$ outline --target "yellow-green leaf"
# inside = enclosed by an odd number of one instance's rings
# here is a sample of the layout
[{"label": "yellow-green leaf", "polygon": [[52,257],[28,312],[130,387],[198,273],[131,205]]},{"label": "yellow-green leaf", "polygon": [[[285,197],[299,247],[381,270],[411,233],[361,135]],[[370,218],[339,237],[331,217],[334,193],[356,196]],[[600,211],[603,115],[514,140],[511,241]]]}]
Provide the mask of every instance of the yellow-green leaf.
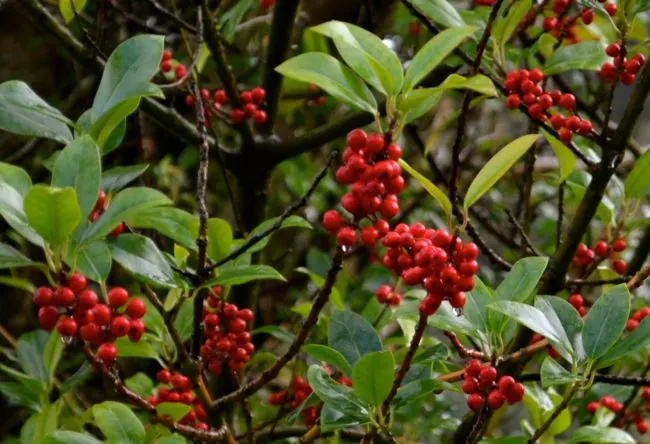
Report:
[{"label": "yellow-green leaf", "polygon": [[563,183],[575,168],[576,162],[576,157],[570,149],[565,146],[562,142],[546,131],[542,129],[541,132],[548,141],[558,160],[560,168],[560,172],[559,183]]},{"label": "yellow-green leaf", "polygon": [[399,161],[400,166],[412,175],[427,191],[439,204],[445,213],[450,217],[452,213],[452,203],[444,192],[425,177],[414,169],[406,162],[402,158]]},{"label": "yellow-green leaf", "polygon": [[75,19],[75,10],[78,16],[80,15],[85,7],[88,0],[59,0],[59,9],[66,23],[69,23]]}]

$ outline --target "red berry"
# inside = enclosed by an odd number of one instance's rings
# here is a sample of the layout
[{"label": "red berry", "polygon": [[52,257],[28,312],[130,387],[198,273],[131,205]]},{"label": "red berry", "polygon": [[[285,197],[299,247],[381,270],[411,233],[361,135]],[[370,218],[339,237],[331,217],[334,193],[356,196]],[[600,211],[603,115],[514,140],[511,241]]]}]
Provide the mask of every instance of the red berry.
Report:
[{"label": "red berry", "polygon": [[393,143],[388,146],[387,151],[388,158],[392,160],[396,161],[400,159],[402,155],[402,150],[400,146],[397,144]]},{"label": "red berry", "polygon": [[257,110],[257,108],[255,104],[251,103],[247,103],[244,107],[243,109],[244,111],[244,115],[247,117],[251,117]]},{"label": "red berry", "polygon": [[258,110],[253,113],[253,120],[255,124],[256,125],[260,126],[265,124],[267,120],[267,113],[262,110]]},{"label": "red berry", "polygon": [[586,409],[588,413],[593,414],[596,412],[599,406],[598,402],[591,402],[587,405]]},{"label": "red berry", "polygon": [[620,44],[616,43],[612,43],[607,46],[605,51],[607,55],[614,58],[614,57],[618,57],[620,54],[621,48]]},{"label": "red berry", "polygon": [[573,94],[567,93],[566,94],[562,94],[560,98],[559,99],[559,105],[569,111],[573,110],[575,106],[575,97]]},{"label": "red berry", "polygon": [[493,367],[492,366],[488,366],[483,368],[482,368],[479,374],[479,379],[480,383],[485,384],[489,384],[493,383],[496,379],[497,374],[497,370]]},{"label": "red berry", "polygon": [[612,17],[616,15],[617,9],[617,5],[614,3],[608,3],[605,5],[605,9],[610,16]]},{"label": "red berry", "polygon": [[221,104],[225,104],[228,100],[228,98],[226,92],[222,89],[220,89],[215,91],[213,96],[215,102]]},{"label": "red berry", "polygon": [[87,281],[85,276],[80,273],[73,273],[68,279],[65,285],[76,293],[78,293],[85,289],[87,285]]},{"label": "red berry", "polygon": [[110,237],[116,237],[123,232],[125,228],[125,224],[122,222],[118,224],[109,234]]},{"label": "red berry", "polygon": [[56,308],[52,306],[44,306],[39,309],[38,314],[38,319],[40,324],[42,328],[48,331],[52,330],[56,324],[59,316],[59,314]]},{"label": "red berry", "polygon": [[97,345],[102,343],[104,339],[104,333],[99,326],[95,323],[89,323],[82,326],[78,329],[83,340],[93,344]]},{"label": "red berry", "polygon": [[561,141],[567,144],[571,142],[572,136],[572,132],[568,128],[564,127],[559,130],[558,134]]},{"label": "red berry", "polygon": [[228,328],[229,332],[236,333],[241,333],[245,331],[247,327],[247,325],[246,321],[240,318],[236,318],[231,320],[228,324]]},{"label": "red berry", "polygon": [[378,133],[372,133],[367,136],[366,144],[365,146],[365,150],[373,154],[376,154],[382,151],[384,148],[385,143],[383,135]]},{"label": "red berry", "polygon": [[612,264],[614,270],[620,275],[625,275],[627,271],[627,265],[625,261],[620,259],[619,260],[615,260]]},{"label": "red berry", "polygon": [[264,88],[259,87],[255,87],[251,92],[253,102],[259,104],[263,103],[266,96],[266,92]]},{"label": "red berry", "polygon": [[195,104],[195,97],[190,94],[188,94],[185,98],[185,104],[189,107],[193,107]]},{"label": "red berry", "polygon": [[578,309],[583,306],[584,302],[584,298],[579,294],[575,293],[577,294],[573,294],[568,298],[568,302],[575,308]]},{"label": "red berry", "polygon": [[118,308],[122,306],[127,303],[129,295],[126,289],[119,287],[115,287],[108,291],[108,300],[109,304],[113,307]]},{"label": "red berry", "polygon": [[107,305],[103,304],[97,304],[92,310],[94,322],[101,326],[108,325],[111,319],[111,310]]},{"label": "red berry", "polygon": [[494,410],[496,410],[502,407],[506,400],[505,396],[498,390],[492,390],[488,395],[487,399],[488,407]]},{"label": "red berry", "polygon": [[639,321],[632,319],[631,319],[627,321],[626,325],[626,329],[629,333],[630,332],[634,330],[638,327],[639,323]]},{"label": "red berry", "polygon": [[252,93],[248,91],[245,91],[240,94],[240,99],[242,103],[246,104],[251,103],[253,99],[252,97]]},{"label": "red berry", "polygon": [[175,72],[177,79],[181,79],[185,77],[187,74],[187,69],[184,65],[180,64],[176,66],[175,71]]},{"label": "red berry", "polygon": [[230,115],[231,123],[235,125],[242,123],[245,116],[243,110],[239,109],[235,109],[231,110]]},{"label": "red berry", "polygon": [[356,233],[354,229],[348,227],[344,227],[339,230],[337,234],[337,241],[338,245],[347,247],[351,247],[356,245],[357,239]]},{"label": "red berry", "polygon": [[254,312],[250,309],[240,309],[237,314],[239,318],[243,319],[245,322],[249,322],[253,321],[254,317]]},{"label": "red berry", "polygon": [[343,221],[342,217],[341,217],[340,213],[335,210],[329,210],[323,214],[323,227],[328,231],[332,233],[337,232],[341,228]]},{"label": "red berry", "polygon": [[35,304],[39,307],[47,306],[52,304],[53,298],[53,292],[51,288],[47,287],[39,287],[35,292],[32,299]]},{"label": "red berry", "polygon": [[484,402],[484,398],[482,395],[478,394],[474,393],[476,394],[471,394],[467,399],[467,404],[470,410],[474,412],[475,413],[479,412],[483,406]]},{"label": "red berry", "polygon": [[116,337],[120,337],[124,336],[128,333],[131,326],[131,321],[127,317],[123,316],[116,316],[111,323],[111,334]]},{"label": "red berry", "polygon": [[534,68],[529,71],[529,79],[535,83],[539,83],[544,79],[544,75],[542,71],[538,68]]},{"label": "red berry", "polygon": [[260,9],[265,10],[269,9],[273,4],[274,2],[274,0],[259,0],[259,5]]},{"label": "red berry", "polygon": [[161,384],[165,384],[169,383],[171,377],[171,373],[166,369],[162,369],[157,373],[156,378]]},{"label": "red berry", "polygon": [[371,247],[375,245],[379,237],[379,234],[375,228],[371,226],[367,227],[361,228],[361,240],[364,245]]},{"label": "red berry", "polygon": [[65,316],[60,319],[57,325],[57,329],[62,336],[72,336],[76,334],[78,327],[76,321],[73,319]]},{"label": "red berry", "polygon": [[449,300],[450,304],[453,308],[461,308],[465,305],[466,299],[464,292],[460,291],[454,294]]},{"label": "red berry", "polygon": [[162,61],[169,60],[172,58],[172,52],[169,50],[164,50],[162,54]]},{"label": "red berry", "polygon": [[520,98],[516,94],[512,94],[507,97],[506,102],[506,106],[510,109],[515,109],[519,108],[520,104]]},{"label": "red berry", "polygon": [[581,134],[585,135],[589,135],[592,131],[593,127],[590,121],[588,120],[581,120],[580,125],[578,130]]},{"label": "red berry", "polygon": [[170,61],[169,60],[165,60],[163,61],[162,61],[160,66],[162,71],[166,73],[167,72],[171,71],[172,67],[172,65]]},{"label": "red berry", "polygon": [[510,390],[506,395],[506,399],[509,404],[514,404],[520,402],[523,398],[525,391],[524,386],[520,383],[515,383]]},{"label": "red berry", "polygon": [[353,150],[357,151],[365,148],[367,139],[367,134],[363,130],[359,129],[353,129],[347,136],[347,145],[351,147]]},{"label": "red berry", "polygon": [[98,297],[96,293],[89,289],[87,289],[80,292],[77,299],[78,307],[85,309],[91,309],[97,305],[98,301]]},{"label": "red berry", "polygon": [[236,305],[234,304],[226,304],[223,309],[223,313],[226,318],[231,319],[236,317],[238,313],[238,309]]},{"label": "red berry", "polygon": [[461,387],[462,391],[467,394],[471,394],[475,393],[479,391],[479,386],[478,381],[474,378],[469,377],[471,378],[465,378],[465,379]]},{"label": "red berry", "polygon": [[604,241],[598,241],[594,246],[593,250],[596,255],[601,257],[606,255],[607,254],[609,249],[608,244]]},{"label": "red berry", "polygon": [[620,80],[623,84],[628,86],[634,83],[636,76],[633,74],[629,72],[621,72],[619,78]]},{"label": "red berry", "polygon": [[501,393],[505,395],[509,393],[516,382],[512,376],[506,375],[500,378],[498,382],[498,388]]},{"label": "red berry", "polygon": [[179,373],[175,373],[170,379],[171,384],[176,390],[186,391],[191,389],[191,384],[189,378]]},{"label": "red berry", "polygon": [[588,25],[592,23],[594,19],[594,12],[590,9],[586,9],[582,12],[581,16],[582,20],[585,25]]},{"label": "red berry", "polygon": [[141,319],[137,318],[130,321],[130,328],[127,334],[131,342],[138,342],[141,338],[144,333],[145,329],[144,323]]},{"label": "red berry", "polygon": [[126,313],[132,318],[137,319],[142,318],[145,314],[146,310],[146,306],[142,299],[138,298],[133,298],[128,304],[126,309]]},{"label": "red berry", "polygon": [[465,367],[465,373],[473,377],[478,378],[482,368],[482,365],[480,361],[476,359],[471,359],[473,360],[468,361]]},{"label": "red berry", "polygon": [[635,427],[636,425],[637,432],[642,435],[647,433],[649,428],[649,427],[646,421],[645,420],[641,420],[641,421],[636,422]]},{"label": "red berry", "polygon": [[421,30],[420,24],[418,21],[414,21],[409,23],[408,28],[408,33],[415,36],[419,35]]},{"label": "red berry", "polygon": [[64,287],[59,287],[54,291],[52,301],[55,305],[60,306],[69,306],[74,302],[75,298],[74,292],[70,288]]},{"label": "red berry", "polygon": [[97,352],[97,356],[104,364],[109,365],[116,360],[117,353],[117,349],[113,343],[102,343],[98,348]]},{"label": "red berry", "polygon": [[612,243],[612,247],[613,251],[617,252],[621,252],[625,250],[627,246],[625,239],[619,238]]}]

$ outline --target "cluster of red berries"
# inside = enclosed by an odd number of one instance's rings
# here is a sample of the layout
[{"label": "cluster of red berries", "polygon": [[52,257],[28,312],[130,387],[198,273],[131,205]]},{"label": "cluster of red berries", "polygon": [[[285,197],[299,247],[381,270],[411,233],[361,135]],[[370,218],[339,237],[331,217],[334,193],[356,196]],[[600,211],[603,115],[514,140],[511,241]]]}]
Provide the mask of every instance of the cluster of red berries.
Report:
[{"label": "cluster of red berries", "polygon": [[[614,413],[618,413],[625,408],[623,404],[616,401],[616,399],[611,396],[602,396],[598,401],[590,402],[586,408],[587,412],[594,415],[600,405],[601,405]],[[643,416],[639,415],[629,416],[626,411],[625,417],[626,415],[631,421],[635,423],[635,426],[639,434],[644,434],[648,432],[649,427]],[[650,387],[645,387],[641,396],[646,403],[646,409],[650,410]],[[616,427],[623,427],[626,422],[622,419],[612,424]]]},{"label": "cluster of red berries", "polygon": [[74,273],[68,279],[65,286],[54,289],[47,287],[39,287],[33,295],[33,302],[39,307],[38,316],[39,322],[43,329],[50,331],[56,326],[61,336],[69,338],[76,337],[98,347],[97,356],[107,365],[111,364],[118,355],[113,340],[127,335],[132,342],[138,342],[144,333],[145,327],[142,318],[147,310],[144,302],[138,298],[129,299],[129,294],[125,289],[118,287],[112,288],[107,295],[108,305],[99,303],[99,298],[93,290],[87,288],[87,280],[81,273]]},{"label": "cluster of red berries", "polygon": [[382,244],[388,249],[382,260],[384,266],[402,278],[406,284],[411,286],[422,285],[428,292],[419,305],[420,312],[427,316],[433,315],[445,299],[455,308],[463,308],[466,298],[464,291],[471,291],[474,286],[473,276],[480,269],[476,259],[479,253],[478,247],[472,242],[464,243],[457,237],[453,237],[445,230],[426,229],[422,223],[415,223],[410,226],[403,224],[398,224],[393,231],[388,232],[382,239]]},{"label": "cluster of red berries", "polygon": [[569,296],[568,301],[579,313],[582,318],[586,315],[586,308],[584,305],[584,299],[582,295],[578,293],[574,293]]},{"label": "cluster of red berries", "polygon": [[586,408],[589,413],[594,414],[600,405],[615,413],[619,413],[624,407],[622,403],[617,402],[615,398],[611,396],[602,396],[598,402],[594,401],[589,403]]},{"label": "cluster of red berries", "polygon": [[[273,393],[269,396],[268,401],[269,405],[280,406],[289,405],[292,410],[298,408],[313,391],[309,384],[303,377],[297,376],[292,380],[290,391],[284,390]],[[313,405],[304,409],[302,413],[304,422],[306,426],[310,427],[315,424],[319,415],[319,409]]]},{"label": "cluster of red berries", "polygon": [[201,358],[206,362],[208,371],[214,375],[220,375],[225,364],[234,375],[238,373],[250,358],[255,349],[251,341],[251,334],[248,330],[254,317],[252,310],[248,309],[240,309],[234,304],[224,302],[219,297],[222,292],[222,287],[213,287],[211,293],[206,299],[203,312],[203,333],[205,341],[200,350]]},{"label": "cluster of red berries", "polygon": [[[105,191],[100,191],[95,205],[93,209],[88,218],[91,223],[95,222],[105,211],[107,207],[107,197]],[[108,235],[112,237],[116,237],[124,231],[125,227],[124,222],[120,222]]]},{"label": "cluster of red berries", "polygon": [[402,298],[400,294],[394,291],[393,287],[386,284],[379,287],[376,292],[376,297],[379,302],[383,304],[394,306],[398,306],[401,302]]},{"label": "cluster of red berries", "polygon": [[650,315],[650,307],[644,307],[641,309],[636,311],[626,323],[626,331],[630,332],[636,329],[643,319],[649,315]]},{"label": "cluster of red berries", "polygon": [[188,71],[186,66],[178,62],[174,67],[173,55],[170,50],[164,50],[163,52],[162,59],[160,65],[160,70],[173,80],[178,80],[184,78],[187,74]]},{"label": "cluster of red berries", "polygon": [[[591,134],[592,130],[591,122],[572,113],[576,103],[575,95],[568,93],[563,94],[557,90],[546,92],[539,84],[545,77],[541,70],[535,68],[530,70],[524,69],[512,71],[507,74],[504,85],[509,92],[506,102],[507,107],[511,109],[518,109],[522,102],[528,106],[528,113],[532,119],[550,122],[554,129],[558,131],[559,138],[566,143],[570,142],[574,133],[585,135]],[[549,109],[554,106],[562,108],[571,113],[568,117],[560,113],[550,114]]]},{"label": "cluster of red berries", "polygon": [[588,248],[584,243],[580,243],[576,251],[573,261],[574,265],[579,268],[583,268],[593,263],[596,258],[603,260],[609,257],[613,261],[611,262],[613,270],[621,275],[627,274],[627,265],[625,261],[617,258],[617,254],[625,250],[627,246],[626,239],[618,238],[609,245],[606,241],[602,240],[595,243],[593,249]]},{"label": "cluster of red berries", "polygon": [[320,88],[314,84],[310,84],[308,88],[309,88],[310,93],[317,95],[306,102],[308,106],[317,107],[323,106],[327,103],[327,99]]},{"label": "cluster of red berries", "polygon": [[180,424],[195,427],[200,430],[209,430],[209,426],[204,422],[207,418],[207,415],[201,404],[199,399],[193,394],[192,390],[191,383],[188,377],[180,373],[171,373],[169,370],[163,369],[156,374],[157,381],[162,385],[156,388],[156,395],[149,396],[147,400],[150,404],[155,406],[163,402],[172,403],[180,403],[194,407],[179,422]]},{"label": "cluster of red berries", "polygon": [[[243,105],[242,109],[238,108],[232,109],[229,114],[230,119],[233,124],[241,124],[245,118],[251,118],[256,125],[263,125],[267,119],[267,113],[263,110],[259,109],[259,106],[263,105],[266,95],[264,88],[256,87],[249,91],[245,91],[240,94],[240,99]],[[200,91],[205,110],[206,124],[212,117],[217,112],[227,103],[229,99],[227,94],[223,89],[219,89],[212,93],[207,89],[203,87]],[[194,107],[196,100],[192,94],[188,94],[185,98],[185,102],[188,107]]]},{"label": "cluster of red berries", "polygon": [[481,410],[487,399],[487,404],[490,409],[496,410],[502,407],[506,401],[511,405],[515,404],[521,401],[524,395],[525,389],[521,383],[517,383],[512,376],[505,375],[499,378],[497,383],[497,369],[488,364],[484,366],[479,360],[474,359],[467,362],[465,367],[464,380],[462,387],[463,392],[467,394],[467,404],[470,410],[476,413]]},{"label": "cluster of red berries", "polygon": [[613,82],[616,77],[625,85],[631,85],[635,80],[637,74],[645,62],[645,56],[639,52],[630,59],[626,58],[623,50],[620,44],[615,42],[608,45],[606,49],[606,54],[613,58],[613,63],[608,62],[603,64],[598,72],[599,76],[609,83]]}]

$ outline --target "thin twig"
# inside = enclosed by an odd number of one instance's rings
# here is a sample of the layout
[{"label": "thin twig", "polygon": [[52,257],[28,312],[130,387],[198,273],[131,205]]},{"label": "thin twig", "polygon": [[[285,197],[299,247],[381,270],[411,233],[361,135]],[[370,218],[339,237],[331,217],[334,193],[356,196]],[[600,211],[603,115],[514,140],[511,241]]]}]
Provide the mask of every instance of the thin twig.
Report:
[{"label": "thin twig", "polygon": [[160,86],[162,90],[173,89],[184,84],[189,78],[195,74],[194,70],[198,62],[203,42],[203,38],[204,34],[203,29],[203,11],[201,8],[197,8],[197,27],[198,31],[196,44],[190,65],[184,76],[172,83]]},{"label": "thin twig", "polygon": [[578,392],[580,385],[575,383],[564,397],[561,403],[554,409],[552,413],[542,424],[534,433],[528,441],[529,444],[534,444],[548,429],[553,422],[562,412],[567,407],[574,395]]},{"label": "thin twig", "polygon": [[188,31],[193,33],[197,33],[197,28],[188,23],[172,12],[166,8],[156,0],[147,0],[152,6],[164,16]]},{"label": "thin twig", "polygon": [[525,246],[533,255],[540,256],[545,256],[533,245],[532,241],[518,221],[512,212],[507,208],[505,211],[508,217],[511,222],[517,229],[522,239],[522,241]]},{"label": "thin twig", "polygon": [[444,335],[449,339],[452,345],[456,350],[460,357],[464,358],[468,357],[485,361],[489,361],[491,359],[484,353],[476,350],[468,349],[463,345],[457,336],[453,332],[449,331],[443,331]]}]

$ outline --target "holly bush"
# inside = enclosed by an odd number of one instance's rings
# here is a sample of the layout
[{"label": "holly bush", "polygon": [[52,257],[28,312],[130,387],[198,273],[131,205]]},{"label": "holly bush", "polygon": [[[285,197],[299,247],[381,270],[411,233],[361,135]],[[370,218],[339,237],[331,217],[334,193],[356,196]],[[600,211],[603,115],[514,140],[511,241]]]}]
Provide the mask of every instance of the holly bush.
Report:
[{"label": "holly bush", "polygon": [[59,62],[76,68],[47,101],[20,79],[0,83],[0,126],[7,146],[23,142],[0,162],[0,211],[3,221],[0,266],[7,300],[31,301],[3,310],[1,381],[4,442],[36,443],[331,442],[631,443],[644,441],[650,404],[650,309],[648,288],[650,160],[640,117],[650,92],[649,1],[478,0],[473,4],[433,0],[318,2],[278,1],[23,1],[3,7],[31,18],[58,52]]}]

